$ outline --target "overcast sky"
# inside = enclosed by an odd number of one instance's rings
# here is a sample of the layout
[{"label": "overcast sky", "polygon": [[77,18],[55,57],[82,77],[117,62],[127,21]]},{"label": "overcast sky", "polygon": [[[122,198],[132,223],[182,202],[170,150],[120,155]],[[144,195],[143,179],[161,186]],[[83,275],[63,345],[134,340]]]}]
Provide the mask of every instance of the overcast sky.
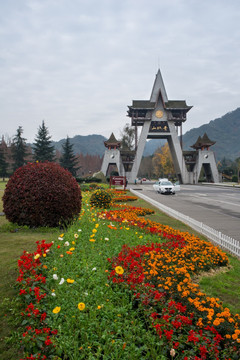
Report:
[{"label": "overcast sky", "polygon": [[157,71],[160,68],[169,100],[186,100],[187,104],[193,106],[183,127],[183,133],[224,115],[240,106],[240,0],[43,0],[0,0],[0,135],[12,137],[20,125],[24,128],[23,136],[31,143],[35,137],[43,119],[53,140],[59,140],[67,136],[99,134],[108,138],[113,131],[117,139],[126,122],[130,123],[130,119],[126,117],[127,105],[131,105],[133,99],[149,100]]}]

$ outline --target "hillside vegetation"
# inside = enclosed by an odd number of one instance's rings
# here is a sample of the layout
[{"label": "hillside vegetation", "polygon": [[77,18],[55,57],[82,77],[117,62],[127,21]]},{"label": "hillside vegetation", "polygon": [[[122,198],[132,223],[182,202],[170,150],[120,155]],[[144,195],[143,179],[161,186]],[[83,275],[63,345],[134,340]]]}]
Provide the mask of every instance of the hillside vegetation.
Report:
[{"label": "hillside vegetation", "polygon": [[[201,126],[190,130],[183,135],[183,150],[192,150],[191,146],[195,143],[198,137],[203,135],[205,131],[210,139],[217,143],[210,148],[214,151],[217,161],[225,158],[233,160],[240,156],[240,148],[239,144],[240,132],[240,108],[237,109],[226,114],[221,117],[211,121],[207,124]],[[77,135],[70,139],[70,143],[73,144],[74,153],[86,155],[86,154],[103,156],[105,151],[104,141],[108,140],[103,136],[94,134],[85,136]],[[151,140],[146,142],[143,156],[151,156],[156,150],[156,149],[164,144],[165,140],[157,139],[159,140]],[[62,145],[66,139],[62,139],[57,142],[53,142],[53,146],[60,151],[62,150]]]}]

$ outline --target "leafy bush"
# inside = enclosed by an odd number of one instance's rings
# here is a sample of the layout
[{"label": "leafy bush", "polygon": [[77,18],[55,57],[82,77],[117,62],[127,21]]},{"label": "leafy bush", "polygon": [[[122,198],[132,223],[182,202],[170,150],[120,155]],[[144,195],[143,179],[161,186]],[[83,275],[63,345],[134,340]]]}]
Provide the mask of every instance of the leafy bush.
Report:
[{"label": "leafy bush", "polygon": [[78,215],[81,209],[81,191],[76,181],[69,172],[56,163],[42,162],[44,163],[30,163],[16,170],[8,182],[4,193],[3,200],[4,211],[8,220],[19,225],[27,225],[31,227],[49,226],[50,227],[65,226],[72,222],[73,218]]},{"label": "leafy bush", "polygon": [[96,183],[90,183],[89,186],[89,190],[94,190],[101,189],[101,186]]},{"label": "leafy bush", "polygon": [[238,182],[238,176],[237,175],[233,175],[232,178],[232,182]]},{"label": "leafy bush", "polygon": [[103,188],[99,183],[99,185],[95,183],[90,183],[86,184],[81,184],[80,187],[82,192],[89,191],[93,191],[99,189],[103,189]]},{"label": "leafy bush", "polygon": [[108,208],[110,205],[112,198],[111,194],[107,191],[102,189],[99,189],[95,190],[90,199],[90,203],[92,206],[104,208]]}]

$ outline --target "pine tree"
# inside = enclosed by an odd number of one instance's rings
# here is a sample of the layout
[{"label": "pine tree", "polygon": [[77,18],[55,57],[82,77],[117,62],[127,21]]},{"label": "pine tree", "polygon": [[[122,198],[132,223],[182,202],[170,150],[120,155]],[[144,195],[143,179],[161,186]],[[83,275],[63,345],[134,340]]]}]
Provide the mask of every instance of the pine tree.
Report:
[{"label": "pine tree", "polygon": [[78,169],[78,167],[76,167],[76,165],[78,161],[75,156],[74,153],[73,148],[73,144],[70,144],[70,140],[68,136],[65,142],[62,146],[63,151],[62,155],[60,159],[60,165],[66,169],[74,176],[76,176],[76,173]]},{"label": "pine tree", "polygon": [[35,141],[33,144],[34,156],[34,160],[42,162],[47,161],[54,161],[54,147],[51,143],[51,137],[49,134],[48,129],[45,125],[44,121],[42,121],[42,126],[39,126],[38,132],[36,136]]},{"label": "pine tree", "polygon": [[7,171],[8,165],[6,161],[4,151],[2,147],[0,147],[0,175],[3,179],[4,182],[5,180],[6,175],[7,177]]},{"label": "pine tree", "polygon": [[25,164],[25,159],[27,147],[26,146],[26,139],[22,137],[23,131],[23,129],[20,125],[17,130],[17,133],[13,139],[12,148],[12,158],[14,162],[13,165],[13,169],[14,171]]}]

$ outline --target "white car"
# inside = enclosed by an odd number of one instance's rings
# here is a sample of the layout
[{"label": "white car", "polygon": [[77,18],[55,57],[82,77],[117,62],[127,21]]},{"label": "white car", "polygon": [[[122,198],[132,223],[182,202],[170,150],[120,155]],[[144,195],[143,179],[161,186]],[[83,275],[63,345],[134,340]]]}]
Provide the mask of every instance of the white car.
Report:
[{"label": "white car", "polygon": [[175,188],[173,184],[170,181],[166,180],[160,180],[162,181],[157,181],[153,186],[154,190],[159,193],[164,194],[175,194]]},{"label": "white car", "polygon": [[177,191],[180,191],[180,184],[178,180],[177,182],[173,184],[175,189],[175,193]]}]

